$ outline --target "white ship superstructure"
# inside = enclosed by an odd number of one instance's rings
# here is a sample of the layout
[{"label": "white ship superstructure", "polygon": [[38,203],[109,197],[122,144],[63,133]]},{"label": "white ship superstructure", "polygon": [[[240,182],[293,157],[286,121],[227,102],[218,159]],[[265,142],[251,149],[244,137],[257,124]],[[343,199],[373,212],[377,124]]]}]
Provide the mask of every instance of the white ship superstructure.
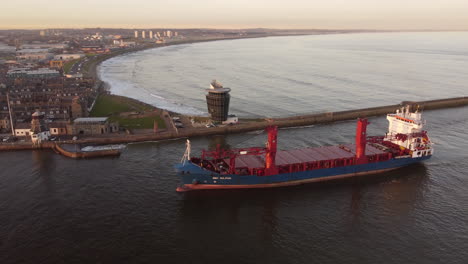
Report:
[{"label": "white ship superstructure", "polygon": [[417,111],[414,112],[410,111],[410,105],[397,110],[395,114],[388,114],[387,119],[389,122],[389,129],[384,139],[386,141],[394,143],[402,148],[410,150],[411,155],[413,158],[426,156],[433,154],[432,144],[426,133],[423,129],[425,122],[421,117],[421,112]]}]

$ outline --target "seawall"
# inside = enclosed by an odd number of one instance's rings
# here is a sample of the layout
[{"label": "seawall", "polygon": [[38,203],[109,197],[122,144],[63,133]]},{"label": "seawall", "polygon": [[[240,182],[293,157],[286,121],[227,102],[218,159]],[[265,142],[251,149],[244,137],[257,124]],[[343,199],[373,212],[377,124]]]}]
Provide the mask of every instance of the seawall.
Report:
[{"label": "seawall", "polygon": [[207,128],[204,127],[185,130],[179,130],[179,132],[166,132],[154,134],[126,135],[119,135],[102,138],[87,138],[77,141],[81,143],[92,143],[107,144],[137,142],[163,140],[181,138],[216,135],[223,134],[239,133],[265,129],[267,126],[274,125],[281,127],[294,127],[348,120],[352,120],[360,118],[385,115],[394,112],[398,109],[407,104],[411,104],[414,106],[419,106],[419,110],[432,110],[456,107],[468,106],[468,97],[458,97],[445,99],[425,101],[411,102],[403,102],[399,104],[377,107],[335,112],[330,112],[324,113],[273,119],[257,122],[240,123],[240,124],[230,126]]},{"label": "seawall", "polygon": [[[0,144],[0,151],[7,151],[30,150],[34,150],[49,149],[54,151],[64,156],[77,159],[88,158],[104,157],[111,156],[119,156],[122,151],[114,149],[96,151],[84,152],[80,151],[76,152],[67,150],[61,146],[62,143],[58,144],[54,142],[44,142],[38,145],[34,145],[30,143],[14,143]],[[76,140],[71,143],[76,143]]]},{"label": "seawall", "polygon": [[[132,135],[122,134],[118,135],[112,134],[106,137],[85,138],[74,141],[61,141],[60,143],[66,143],[77,144],[81,143],[106,144],[126,143],[135,142],[153,141],[183,138],[247,132],[264,129],[268,126],[273,125],[280,127],[295,127],[334,122],[383,115],[394,112],[406,104],[410,104],[414,107],[419,106],[419,110],[432,110],[456,107],[463,107],[468,105],[468,97],[459,97],[446,99],[412,102],[403,102],[399,104],[377,107],[343,111],[297,116],[286,118],[269,119],[264,121],[243,123],[231,126],[207,128],[203,127],[184,130],[179,130],[179,132],[164,132],[153,134],[142,134]],[[51,142],[45,142],[40,146],[32,146],[31,144],[19,143],[7,143],[0,144],[0,150],[27,150],[44,148],[55,149],[55,143]]]}]

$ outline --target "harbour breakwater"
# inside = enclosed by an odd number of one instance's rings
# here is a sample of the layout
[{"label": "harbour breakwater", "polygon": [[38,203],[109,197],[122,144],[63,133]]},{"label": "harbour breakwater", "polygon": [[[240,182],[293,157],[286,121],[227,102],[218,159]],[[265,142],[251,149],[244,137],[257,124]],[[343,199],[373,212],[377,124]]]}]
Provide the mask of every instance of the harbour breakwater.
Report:
[{"label": "harbour breakwater", "polygon": [[281,128],[306,126],[311,125],[329,123],[354,119],[385,115],[394,112],[398,109],[409,104],[421,111],[441,109],[455,107],[462,107],[468,105],[468,97],[453,98],[425,101],[411,102],[402,102],[399,104],[377,107],[335,112],[329,112],[316,114],[297,116],[293,116],[286,118],[265,119],[264,121],[254,121],[219,127],[205,128],[206,127],[181,130],[174,132],[167,132],[151,134],[130,135],[93,139],[91,138],[80,140],[84,143],[96,143],[107,144],[135,142],[152,141],[214,135],[240,133],[259,130],[262,130],[269,126],[277,126]]},{"label": "harbour breakwater", "polygon": [[[287,118],[266,119],[262,121],[254,121],[219,127],[205,128],[207,127],[195,128],[189,128],[172,132],[168,131],[148,134],[136,134],[132,135],[124,134],[120,134],[114,135],[110,134],[106,137],[94,137],[84,138],[72,141],[63,141],[59,144],[112,144],[163,140],[225,134],[240,133],[265,129],[268,126],[277,126],[281,128],[290,127],[296,127],[335,122],[384,115],[394,112],[403,106],[410,105],[423,111],[441,109],[455,107],[463,107],[468,105],[468,97],[459,97],[446,99],[412,102],[402,102],[398,104],[376,107],[334,112],[330,112],[308,115],[294,116]],[[57,150],[56,143],[50,142],[44,142],[39,145],[33,145],[22,142],[16,143],[6,143],[0,144],[0,150],[15,150],[48,149]],[[79,156],[73,155],[68,155],[59,151],[60,153],[70,157],[76,158]],[[101,153],[104,155],[93,155],[93,157],[104,156],[109,153]]]}]

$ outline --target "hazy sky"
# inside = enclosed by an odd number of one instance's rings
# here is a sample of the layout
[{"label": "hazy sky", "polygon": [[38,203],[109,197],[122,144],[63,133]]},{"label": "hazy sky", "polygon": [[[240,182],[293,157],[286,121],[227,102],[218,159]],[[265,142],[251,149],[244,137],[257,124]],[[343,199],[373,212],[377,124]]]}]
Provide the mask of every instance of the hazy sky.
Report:
[{"label": "hazy sky", "polygon": [[0,4],[0,28],[36,28],[59,27],[117,27],[138,28],[161,27],[199,27],[222,28],[248,28],[257,27],[280,28],[332,28],[355,29],[443,29],[468,30],[468,0],[22,0],[18,1],[2,0]]}]

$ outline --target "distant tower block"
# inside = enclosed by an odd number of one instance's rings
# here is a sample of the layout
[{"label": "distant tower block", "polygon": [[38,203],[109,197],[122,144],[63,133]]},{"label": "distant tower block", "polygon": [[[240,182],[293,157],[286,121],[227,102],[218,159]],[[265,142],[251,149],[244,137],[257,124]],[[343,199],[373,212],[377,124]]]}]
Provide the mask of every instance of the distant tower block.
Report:
[{"label": "distant tower block", "polygon": [[152,39],[153,39],[153,31],[149,31],[149,38]]},{"label": "distant tower block", "polygon": [[135,38],[138,38],[138,31],[135,31],[134,34],[135,34]]},{"label": "distant tower block", "polygon": [[220,83],[215,80],[213,80],[210,85],[210,89],[205,89],[208,93],[206,96],[208,111],[211,116],[212,120],[216,122],[221,122],[226,121],[228,117],[230,97],[229,91],[230,93],[231,89],[229,88],[224,88],[221,83]]},{"label": "distant tower block", "polygon": [[142,38],[145,39],[146,38],[145,31],[142,31],[141,34]]}]

